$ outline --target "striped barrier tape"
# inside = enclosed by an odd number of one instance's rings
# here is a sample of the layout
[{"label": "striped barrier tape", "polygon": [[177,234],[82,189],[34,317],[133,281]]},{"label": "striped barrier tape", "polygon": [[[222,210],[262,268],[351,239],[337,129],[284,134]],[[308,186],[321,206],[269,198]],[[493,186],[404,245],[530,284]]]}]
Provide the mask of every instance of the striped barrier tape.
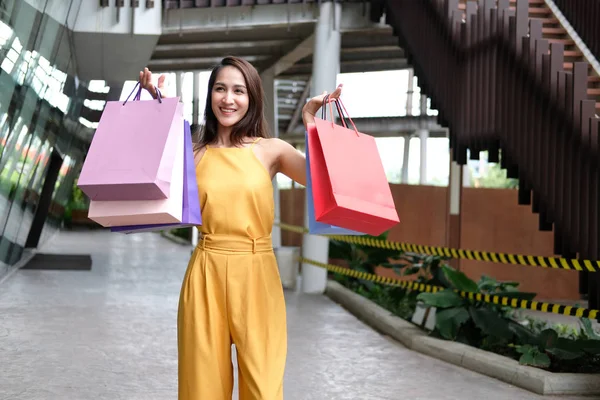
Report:
[{"label": "striped barrier tape", "polygon": [[[370,237],[356,236],[328,235],[323,235],[331,239],[343,242],[351,243],[373,247],[447,257],[455,259],[464,259],[507,264],[531,266],[535,266],[547,268],[594,272],[600,271],[600,261],[572,259],[557,257],[550,257],[523,255],[467,250],[444,247],[419,245],[375,239]],[[308,229],[298,226],[282,223],[277,224],[284,230],[300,233],[308,233]]]},{"label": "striped barrier tape", "polygon": [[[509,297],[454,290],[460,296],[469,300],[504,306],[538,311],[568,316],[591,319],[600,321],[600,310],[591,309],[541,302],[530,300],[523,300]],[[422,292],[437,292],[445,289],[442,287],[429,285],[417,282],[405,281],[354,270],[352,269],[330,264],[323,263],[302,257],[299,257],[300,262],[317,266],[332,272],[341,274],[364,280],[366,280],[388,285],[399,286],[410,290]]]}]

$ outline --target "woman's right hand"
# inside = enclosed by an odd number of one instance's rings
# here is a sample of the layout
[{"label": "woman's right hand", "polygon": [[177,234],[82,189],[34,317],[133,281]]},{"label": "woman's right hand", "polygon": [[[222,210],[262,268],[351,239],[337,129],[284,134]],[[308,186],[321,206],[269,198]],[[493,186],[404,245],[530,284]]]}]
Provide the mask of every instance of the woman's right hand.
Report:
[{"label": "woman's right hand", "polygon": [[147,90],[152,96],[155,100],[157,97],[157,92],[156,88],[158,88],[161,92],[161,96],[164,91],[164,82],[166,77],[167,76],[163,74],[159,76],[157,86],[155,87],[152,81],[152,74],[147,67],[143,69],[145,70],[140,71],[139,80],[142,88]]}]

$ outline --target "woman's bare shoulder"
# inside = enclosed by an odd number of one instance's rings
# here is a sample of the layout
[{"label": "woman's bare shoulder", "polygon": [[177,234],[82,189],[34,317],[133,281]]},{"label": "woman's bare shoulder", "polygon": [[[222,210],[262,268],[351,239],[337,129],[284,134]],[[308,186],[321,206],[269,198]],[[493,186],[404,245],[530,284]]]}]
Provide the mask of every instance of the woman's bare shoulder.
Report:
[{"label": "woman's bare shoulder", "polygon": [[197,144],[195,144],[193,149],[194,151],[194,160],[196,165],[198,165],[198,164],[204,155],[206,151],[206,146]]}]

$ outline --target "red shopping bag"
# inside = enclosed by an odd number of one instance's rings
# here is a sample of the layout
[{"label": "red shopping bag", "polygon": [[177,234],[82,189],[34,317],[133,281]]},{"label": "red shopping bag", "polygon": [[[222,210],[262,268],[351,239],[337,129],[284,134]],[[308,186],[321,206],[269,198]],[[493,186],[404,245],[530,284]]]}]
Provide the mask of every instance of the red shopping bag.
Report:
[{"label": "red shopping bag", "polygon": [[[314,127],[308,126],[308,145],[311,156],[310,162],[315,218],[320,222],[377,236],[399,223],[399,219],[381,159],[373,137],[359,132],[350,118],[353,129],[334,124],[332,107],[330,109],[332,122],[316,117]],[[330,104],[336,100],[326,100]],[[343,108],[341,100],[337,100]],[[344,120],[343,112],[340,117]]]}]

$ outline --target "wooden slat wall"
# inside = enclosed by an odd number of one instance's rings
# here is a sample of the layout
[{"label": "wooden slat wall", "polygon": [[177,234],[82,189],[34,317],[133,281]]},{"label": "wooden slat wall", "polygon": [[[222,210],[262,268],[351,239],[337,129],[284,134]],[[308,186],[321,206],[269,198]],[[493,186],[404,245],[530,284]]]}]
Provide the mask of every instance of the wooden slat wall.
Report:
[{"label": "wooden slat wall", "polygon": [[[599,236],[600,219],[598,185],[598,149],[599,119],[594,115],[598,105],[587,84],[596,78],[588,77],[589,65],[585,62],[565,58],[577,54],[577,50],[565,50],[565,43],[572,45],[569,41],[544,36],[545,23],[554,21],[551,15],[542,20],[529,18],[529,12],[540,13],[539,1],[533,6],[526,0],[460,0],[388,0],[385,9],[387,21],[394,29],[412,64],[426,94],[438,110],[440,123],[450,128],[450,140],[454,160],[465,165],[468,148],[472,158],[478,158],[478,151],[489,150],[492,160],[500,159],[509,176],[520,179],[519,204],[531,204],[533,212],[539,213],[540,230],[555,230],[555,254],[594,260],[600,259]],[[590,307],[600,307],[600,294],[596,283],[600,274],[593,274],[590,284]]]}]

